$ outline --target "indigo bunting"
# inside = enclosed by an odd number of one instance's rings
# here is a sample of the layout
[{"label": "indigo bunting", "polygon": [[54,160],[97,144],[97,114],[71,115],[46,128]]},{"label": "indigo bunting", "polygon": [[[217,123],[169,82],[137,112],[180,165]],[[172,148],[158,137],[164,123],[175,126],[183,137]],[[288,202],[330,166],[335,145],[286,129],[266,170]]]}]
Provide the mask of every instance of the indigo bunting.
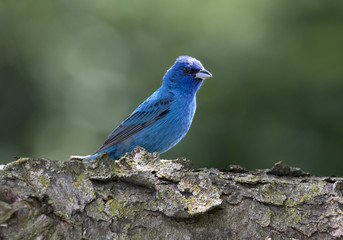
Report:
[{"label": "indigo bunting", "polygon": [[203,65],[195,58],[188,56],[179,56],[173,66],[168,70],[163,78],[162,86],[158,89],[148,98],[125,120],[116,128],[112,132],[102,146],[92,155],[84,156],[85,160],[95,158],[101,153],[107,152],[112,159],[117,159],[123,156],[127,152],[132,151],[136,146],[140,146],[151,152],[157,152],[161,153],[165,152],[174,146],[185,136],[189,129],[196,109],[196,94],[204,79],[212,77],[211,73],[204,69]]}]

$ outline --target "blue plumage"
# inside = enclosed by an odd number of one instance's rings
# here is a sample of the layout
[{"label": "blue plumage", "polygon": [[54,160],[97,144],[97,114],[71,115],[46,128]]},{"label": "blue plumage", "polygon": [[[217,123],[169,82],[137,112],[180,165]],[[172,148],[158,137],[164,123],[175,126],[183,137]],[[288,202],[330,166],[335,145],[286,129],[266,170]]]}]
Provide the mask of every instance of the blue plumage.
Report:
[{"label": "blue plumage", "polygon": [[94,154],[86,157],[87,159],[97,157],[100,153],[105,152],[109,153],[111,158],[118,159],[126,153],[132,151],[136,146],[140,146],[151,152],[157,152],[162,153],[168,150],[177,144],[185,135],[189,130],[196,108],[196,93],[200,87],[205,78],[212,77],[211,73],[204,69],[201,63],[194,58],[187,56],[180,56],[176,61],[172,67],[168,70],[163,79],[162,86],[157,90],[147,99],[124,121],[110,134],[101,148]]}]

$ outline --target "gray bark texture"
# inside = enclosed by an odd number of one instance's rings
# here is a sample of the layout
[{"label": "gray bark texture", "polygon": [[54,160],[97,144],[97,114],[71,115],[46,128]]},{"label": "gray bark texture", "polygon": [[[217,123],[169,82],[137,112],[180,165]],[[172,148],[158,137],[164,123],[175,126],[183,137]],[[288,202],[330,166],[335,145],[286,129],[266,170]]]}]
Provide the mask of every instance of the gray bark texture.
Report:
[{"label": "gray bark texture", "polygon": [[272,169],[248,171],[238,166],[231,166],[228,170],[208,169],[193,170],[189,161],[182,158],[175,160],[162,160],[157,153],[151,154],[138,147],[117,161],[112,160],[105,154],[88,163],[76,160],[60,161],[45,159],[22,158],[0,167],[0,239],[160,239],[264,239],[268,240],[287,239],[343,239],[343,178],[333,177],[314,177],[296,168],[289,167],[281,163],[275,164]]}]

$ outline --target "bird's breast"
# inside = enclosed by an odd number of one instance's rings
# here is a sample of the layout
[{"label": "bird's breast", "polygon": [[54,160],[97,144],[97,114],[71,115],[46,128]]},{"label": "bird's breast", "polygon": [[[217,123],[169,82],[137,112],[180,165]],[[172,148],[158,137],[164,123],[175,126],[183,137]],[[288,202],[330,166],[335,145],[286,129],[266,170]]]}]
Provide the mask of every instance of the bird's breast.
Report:
[{"label": "bird's breast", "polygon": [[195,112],[196,106],[196,104],[195,99],[184,98],[180,97],[181,98],[176,99],[173,105],[170,106],[170,113],[171,115],[170,124],[174,125],[178,125],[175,127],[181,130],[179,131],[184,131],[189,129],[190,126]]}]

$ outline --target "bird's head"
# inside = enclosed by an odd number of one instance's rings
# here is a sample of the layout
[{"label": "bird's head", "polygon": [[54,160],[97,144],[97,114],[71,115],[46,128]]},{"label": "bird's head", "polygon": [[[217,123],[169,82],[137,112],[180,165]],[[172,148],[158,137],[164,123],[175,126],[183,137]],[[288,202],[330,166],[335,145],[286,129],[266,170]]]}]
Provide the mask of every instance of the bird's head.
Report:
[{"label": "bird's head", "polygon": [[200,87],[203,81],[207,78],[212,77],[212,74],[204,68],[200,61],[192,57],[188,56],[181,56],[176,59],[176,61],[173,66],[168,70],[163,79],[163,85],[168,87],[171,89],[179,89],[185,91],[190,92],[195,94]]}]

